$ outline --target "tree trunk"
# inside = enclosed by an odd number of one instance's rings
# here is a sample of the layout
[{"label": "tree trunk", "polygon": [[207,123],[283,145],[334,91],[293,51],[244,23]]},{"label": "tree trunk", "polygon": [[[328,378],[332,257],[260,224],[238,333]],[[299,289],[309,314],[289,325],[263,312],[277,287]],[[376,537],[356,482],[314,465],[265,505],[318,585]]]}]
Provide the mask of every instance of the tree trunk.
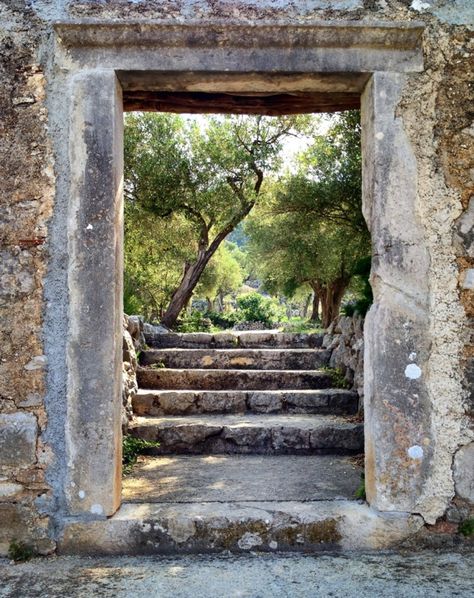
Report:
[{"label": "tree trunk", "polygon": [[219,294],[218,292],[218,301],[217,303],[218,307],[218,311],[219,313],[223,313],[225,311],[224,307],[224,295],[221,291]]},{"label": "tree trunk", "polygon": [[319,295],[315,290],[313,294],[312,305],[312,311],[310,319],[311,321],[315,321],[319,320],[319,308],[320,300]]},{"label": "tree trunk", "polygon": [[196,286],[205,267],[212,256],[215,250],[211,252],[209,249],[204,251],[199,251],[198,259],[187,267],[179,286],[173,294],[167,309],[162,319],[162,324],[169,328],[175,326],[177,319],[182,310],[189,302]]},{"label": "tree trunk", "polygon": [[339,314],[340,307],[343,296],[348,284],[348,282],[344,279],[338,279],[326,287],[324,292],[321,294],[322,316],[322,328],[328,328],[331,323]]},{"label": "tree trunk", "polygon": [[305,301],[304,301],[302,313],[302,316],[305,320],[308,316],[308,312],[312,297],[311,294],[308,294]]}]

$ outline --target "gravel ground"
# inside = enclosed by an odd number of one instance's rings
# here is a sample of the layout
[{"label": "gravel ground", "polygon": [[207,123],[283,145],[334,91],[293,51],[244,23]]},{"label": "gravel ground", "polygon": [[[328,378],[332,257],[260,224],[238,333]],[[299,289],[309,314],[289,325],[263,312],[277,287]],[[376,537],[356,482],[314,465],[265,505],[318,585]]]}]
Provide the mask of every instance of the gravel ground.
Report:
[{"label": "gravel ground", "polygon": [[419,552],[403,555],[399,553],[308,556],[296,555],[194,556],[168,558],[148,557],[95,558],[57,557],[38,559],[15,565],[0,559],[0,597],[41,598],[71,597],[196,598],[253,598],[324,597],[391,598],[474,597],[474,554]]}]

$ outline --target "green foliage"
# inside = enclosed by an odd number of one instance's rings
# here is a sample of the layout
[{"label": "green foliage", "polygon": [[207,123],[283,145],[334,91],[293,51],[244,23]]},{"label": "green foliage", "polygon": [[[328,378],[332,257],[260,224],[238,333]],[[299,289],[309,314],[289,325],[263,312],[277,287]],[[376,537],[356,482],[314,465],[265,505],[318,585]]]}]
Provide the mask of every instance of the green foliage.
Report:
[{"label": "green foliage", "polygon": [[299,317],[293,317],[283,324],[282,328],[283,332],[294,333],[304,333],[309,334],[322,332],[321,328],[315,325],[316,324],[314,321]]},{"label": "green foliage", "polygon": [[124,309],[126,313],[143,315],[148,321],[159,320],[163,311],[168,304],[172,293],[181,280],[183,269],[183,264],[193,256],[194,241],[191,226],[182,215],[172,215],[167,218],[158,218],[138,205],[128,202],[125,206],[125,232],[124,279]]},{"label": "green foliage", "polygon": [[272,192],[251,215],[245,227],[245,232],[249,238],[249,251],[252,262],[267,291],[271,293],[281,292],[289,298],[304,285],[309,285],[325,302],[322,309],[329,313],[330,303],[336,311],[343,294],[351,280],[356,274],[360,260],[370,255],[370,237],[362,214],[361,182],[360,133],[359,116],[357,112],[348,112],[333,117],[331,126],[325,135],[317,135],[312,145],[300,157],[298,172],[289,174],[282,180],[273,182]]},{"label": "green foliage", "polygon": [[8,557],[12,560],[16,562],[22,562],[30,560],[35,554],[34,550],[29,546],[23,542],[13,540],[10,544],[8,550]]},{"label": "green foliage", "polygon": [[138,455],[146,453],[147,449],[158,447],[160,443],[156,442],[148,441],[128,435],[124,435],[122,445],[122,471],[123,475],[129,474],[137,460]]},{"label": "green foliage", "polygon": [[204,315],[212,322],[213,326],[219,329],[230,329],[234,327],[239,321],[239,314],[237,311],[227,312],[221,312],[209,311]]},{"label": "green foliage", "polygon": [[365,475],[366,474],[362,473],[361,474],[361,481],[359,485],[354,494],[355,498],[362,500],[366,500],[365,476]]},{"label": "green foliage", "polygon": [[241,252],[236,246],[232,246],[230,243],[224,242],[218,249],[207,265],[193,294],[197,297],[201,297],[213,302],[219,297],[223,302],[223,298],[230,293],[235,292],[243,285],[244,273],[237,257]]},{"label": "green foliage", "polygon": [[469,518],[459,524],[459,528],[458,529],[459,533],[467,537],[474,535],[474,518]]},{"label": "green foliage", "polygon": [[371,268],[371,257],[369,256],[361,259],[355,264],[353,277],[350,285],[350,289],[357,298],[348,302],[342,306],[342,313],[347,316],[351,316],[355,315],[365,316],[373,301],[373,292],[369,280]]},{"label": "green foliage", "polygon": [[[195,283],[185,276],[195,268],[199,278],[202,268],[224,240],[250,211],[259,197],[266,195],[265,178],[280,168],[282,141],[284,137],[306,129],[311,118],[307,116],[268,117],[230,116],[208,117],[200,128],[194,121],[173,114],[141,113],[127,116],[125,126],[125,201],[126,211],[125,246],[125,304],[129,312],[140,312],[148,318],[159,319],[174,300],[182,310]],[[240,274],[228,255],[223,254],[209,266],[208,277],[202,284],[206,291],[221,294],[236,287]],[[182,284],[186,292],[178,296],[174,293]],[[227,260],[227,266],[219,270],[218,263]]]},{"label": "green foliage", "polygon": [[197,332],[206,331],[204,332],[210,331],[211,326],[211,322],[207,315],[197,310],[193,310],[190,314],[184,313],[178,322],[177,328],[178,332],[186,333]]},{"label": "green foliage", "polygon": [[237,301],[239,320],[247,322],[261,322],[269,326],[278,321],[284,317],[284,311],[278,303],[273,299],[263,296],[257,292],[252,292],[238,297]]},{"label": "green foliage", "polygon": [[336,388],[345,389],[350,389],[350,384],[346,379],[341,369],[337,368],[324,367],[321,369],[331,377],[331,381],[332,387]]}]

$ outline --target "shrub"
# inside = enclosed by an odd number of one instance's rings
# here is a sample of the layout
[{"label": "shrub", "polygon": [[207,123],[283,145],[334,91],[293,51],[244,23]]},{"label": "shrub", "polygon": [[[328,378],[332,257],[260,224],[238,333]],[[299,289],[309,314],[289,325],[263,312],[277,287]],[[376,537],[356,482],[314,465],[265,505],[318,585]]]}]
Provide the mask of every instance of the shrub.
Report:
[{"label": "shrub", "polygon": [[261,322],[269,326],[273,323],[278,322],[280,318],[284,317],[284,311],[280,305],[274,300],[263,296],[259,293],[253,292],[240,296],[237,300],[239,321],[252,322]]},{"label": "shrub", "polygon": [[229,329],[233,327],[239,320],[239,316],[238,312],[223,312],[221,313],[212,311],[208,311],[205,315],[212,323],[215,327],[223,329]]}]

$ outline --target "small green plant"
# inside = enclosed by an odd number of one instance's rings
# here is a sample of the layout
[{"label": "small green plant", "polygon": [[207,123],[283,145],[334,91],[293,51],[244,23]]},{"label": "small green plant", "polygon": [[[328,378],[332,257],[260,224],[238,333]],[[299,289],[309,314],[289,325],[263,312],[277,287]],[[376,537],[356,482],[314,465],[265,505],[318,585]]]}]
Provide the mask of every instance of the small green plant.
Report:
[{"label": "small green plant", "polygon": [[158,447],[160,443],[152,441],[148,441],[128,435],[124,435],[122,446],[122,471],[124,476],[130,473],[137,460],[138,456],[145,453],[148,449]]},{"label": "small green plant", "polygon": [[8,557],[12,560],[16,562],[22,562],[26,561],[30,559],[34,556],[34,550],[29,546],[23,542],[18,542],[14,540],[9,545],[8,553]]},{"label": "small green plant", "polygon": [[161,369],[166,367],[164,363],[165,362],[160,361],[158,362],[152,363],[149,367],[153,369]]},{"label": "small green plant", "polygon": [[474,518],[469,518],[459,524],[459,528],[458,529],[459,533],[466,537],[471,537],[474,533]]},{"label": "small green plant", "polygon": [[346,389],[350,389],[350,383],[346,380],[342,371],[337,368],[323,367],[322,369],[329,375],[331,379],[331,383],[334,388]]},{"label": "small green plant", "polygon": [[354,496],[358,499],[362,500],[366,500],[365,476],[365,475],[366,474],[362,473],[361,474],[361,481],[359,485],[354,494]]}]

